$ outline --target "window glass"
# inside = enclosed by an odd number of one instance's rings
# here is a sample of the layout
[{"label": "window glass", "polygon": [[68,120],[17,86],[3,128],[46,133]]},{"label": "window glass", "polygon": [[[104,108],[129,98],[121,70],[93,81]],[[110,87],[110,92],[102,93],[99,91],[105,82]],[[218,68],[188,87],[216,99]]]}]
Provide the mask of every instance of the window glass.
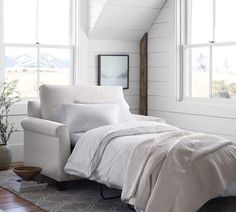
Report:
[{"label": "window glass", "polygon": [[18,80],[18,90],[21,94],[21,96],[26,97],[35,97],[37,94],[37,56],[37,50],[34,48],[11,47],[10,47],[5,48],[5,78],[7,81]]},{"label": "window glass", "polygon": [[213,47],[213,64],[212,81],[213,79],[212,86],[212,97],[217,98],[236,99],[236,62],[235,58],[236,52],[236,46],[221,46],[217,47]]},{"label": "window glass", "polygon": [[36,42],[36,0],[5,0],[3,6],[4,4],[4,19],[3,17],[4,23],[4,42],[7,43],[24,43],[29,44],[27,43],[35,44]]},{"label": "window glass", "polygon": [[232,99],[236,100],[236,59],[235,61],[236,49],[235,41],[236,39],[236,28],[234,27],[236,18],[236,11],[235,13],[236,4],[236,0],[185,0],[186,8],[188,8],[185,16],[188,29],[182,31],[186,33],[186,42],[183,47],[184,51],[183,58],[184,70],[184,96],[190,97],[207,98]]},{"label": "window glass", "polygon": [[190,61],[189,70],[191,72],[190,76],[191,84],[191,96],[194,97],[209,97],[209,48],[194,48],[190,50],[189,56],[192,57],[188,60]]},{"label": "window glass", "polygon": [[231,42],[236,40],[236,29],[235,25],[236,15],[235,9],[236,11],[236,0],[226,0],[228,1],[222,0],[215,0],[216,2],[216,23],[215,27],[216,35],[216,42]]},{"label": "window glass", "polygon": [[9,81],[17,79],[18,81],[18,90],[21,94],[22,97],[37,97],[38,87],[42,84],[71,84],[71,66],[73,57],[71,37],[72,14],[70,14],[70,8],[71,0],[2,0],[3,4],[3,17],[3,46],[0,61],[4,68],[6,74],[1,78]]},{"label": "window glass", "polygon": [[70,78],[69,80],[70,74],[69,75],[70,65],[70,51],[67,49],[41,48],[40,51],[40,85],[43,84],[59,84],[57,85],[66,84],[70,84]]},{"label": "window glass", "polygon": [[190,25],[191,30],[190,31],[191,33],[189,42],[192,43],[208,43],[208,42],[213,40],[213,0],[192,0],[192,9],[190,12],[190,17],[191,23],[190,21],[191,27]]},{"label": "window glass", "polygon": [[41,44],[57,44],[68,45],[69,43],[69,10],[69,0],[39,0],[39,15],[38,42]]}]

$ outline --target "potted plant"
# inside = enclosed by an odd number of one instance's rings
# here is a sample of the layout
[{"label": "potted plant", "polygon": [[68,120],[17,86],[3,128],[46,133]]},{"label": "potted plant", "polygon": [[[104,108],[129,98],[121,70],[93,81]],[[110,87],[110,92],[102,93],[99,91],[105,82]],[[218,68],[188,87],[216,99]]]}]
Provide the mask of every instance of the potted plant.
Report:
[{"label": "potted plant", "polygon": [[20,101],[20,97],[19,93],[16,89],[18,80],[13,80],[15,81],[5,82],[2,83],[2,87],[0,93],[0,170],[5,170],[9,169],[12,160],[11,159],[11,152],[7,145],[8,142],[12,133],[15,131],[14,124],[9,122],[9,114],[11,106],[16,103]]}]

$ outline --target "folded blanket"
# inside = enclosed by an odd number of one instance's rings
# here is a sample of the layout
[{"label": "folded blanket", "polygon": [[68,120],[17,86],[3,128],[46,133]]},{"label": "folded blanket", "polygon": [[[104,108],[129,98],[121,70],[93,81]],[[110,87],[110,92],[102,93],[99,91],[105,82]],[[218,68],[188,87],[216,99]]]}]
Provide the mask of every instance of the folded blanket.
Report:
[{"label": "folded blanket", "polygon": [[156,212],[194,212],[201,207],[204,203],[213,198],[224,194],[228,187],[236,181],[236,144],[223,138],[215,136],[210,136],[202,134],[194,134],[182,131],[174,131],[161,134],[155,139],[139,144],[133,153],[128,166],[128,170],[125,181],[122,193],[122,200],[135,205],[137,211]]}]

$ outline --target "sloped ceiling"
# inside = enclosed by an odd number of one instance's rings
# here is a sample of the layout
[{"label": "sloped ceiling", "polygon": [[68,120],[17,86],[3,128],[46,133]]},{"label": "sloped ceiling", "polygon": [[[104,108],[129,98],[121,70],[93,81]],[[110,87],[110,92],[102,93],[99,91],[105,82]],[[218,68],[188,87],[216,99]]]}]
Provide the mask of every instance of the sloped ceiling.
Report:
[{"label": "sloped ceiling", "polygon": [[147,32],[159,14],[166,0],[90,0],[89,7],[89,37],[93,39],[128,40],[140,40],[145,32]]}]

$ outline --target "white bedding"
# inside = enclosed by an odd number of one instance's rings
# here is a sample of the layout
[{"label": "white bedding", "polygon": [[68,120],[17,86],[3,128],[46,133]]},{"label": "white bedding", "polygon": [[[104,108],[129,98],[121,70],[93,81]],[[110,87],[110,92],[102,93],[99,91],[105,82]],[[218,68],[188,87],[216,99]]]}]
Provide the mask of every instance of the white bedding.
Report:
[{"label": "white bedding", "polygon": [[[103,154],[103,156],[97,168],[90,178],[90,179],[106,185],[113,188],[122,189],[126,172],[127,170],[127,165],[133,151],[138,145],[148,139],[155,138],[157,134],[143,134],[141,135],[134,135],[119,137],[112,140],[106,148]],[[71,133],[71,144],[74,148],[77,143],[80,143],[80,137],[85,133]]]},{"label": "white bedding", "polygon": [[135,135],[148,134],[159,133],[173,130],[178,129],[174,127],[166,124],[161,123],[149,122],[135,122],[133,123],[124,123],[104,126],[93,129],[88,131],[81,136],[80,141],[76,145],[70,157],[69,158],[65,167],[65,171],[70,174],[78,175],[83,176],[89,178],[93,173],[99,164],[105,150],[112,140],[112,139],[123,136]]},{"label": "white bedding", "polygon": [[157,135],[155,134],[145,134],[141,135],[135,135],[120,137],[113,139],[106,148],[103,154],[103,156],[97,168],[90,178],[91,179],[106,185],[109,187],[121,189],[123,185],[125,176],[126,175],[128,162],[130,158],[133,151],[139,144],[148,139],[153,138]]},{"label": "white bedding", "polygon": [[[138,160],[138,164],[146,164],[145,158],[149,160],[149,152],[146,154],[138,154],[143,151],[142,147],[155,151],[153,163],[149,165],[144,165],[148,168],[159,164],[155,160],[159,161],[159,156],[158,152],[162,151],[158,146],[159,141],[162,141],[162,145],[165,150],[163,153],[167,154],[179,142],[178,137],[180,134],[180,138],[190,135],[189,133],[169,125],[158,123],[149,122],[149,123],[140,122],[138,123],[131,123],[127,124],[111,125],[97,128],[84,133],[78,141],[65,167],[67,173],[91,179],[111,187],[120,188],[125,188],[126,194],[130,194],[133,193],[133,186],[139,186],[139,177],[143,175],[136,175],[135,171],[128,175],[136,179],[129,181],[134,183],[127,186],[126,179],[129,161],[133,161],[133,165],[136,159],[133,155],[136,151],[136,156]],[[180,150],[183,149],[184,153],[191,151],[192,146],[191,142],[195,145],[195,140],[202,138],[197,135],[188,141],[191,141],[188,149],[188,145],[182,145]],[[201,141],[201,146],[197,145],[193,147],[200,151],[205,145],[207,148],[208,137],[204,137]],[[164,178],[165,186],[164,190],[170,192],[171,186],[176,189],[178,185],[172,184],[168,185],[168,178]],[[231,183],[228,186],[229,181],[225,181],[225,188],[232,193],[231,185],[235,184],[231,177]],[[222,139],[209,138],[213,141],[222,142],[226,147],[228,143]],[[160,169],[155,169],[155,177],[162,173],[161,171],[162,167],[160,165]],[[172,153],[170,161],[179,162],[172,159],[177,155]],[[197,195],[203,196],[202,190],[199,188]],[[154,150],[151,143],[155,140],[158,145],[154,145]],[[127,201],[130,197],[123,195],[123,199]],[[149,172],[144,173],[146,175],[152,174],[151,169]],[[144,203],[140,208],[145,208],[147,203]],[[173,136],[173,144],[172,142],[168,136]],[[156,201],[148,206],[154,206],[155,207]],[[230,169],[231,168],[221,164],[222,167]],[[197,177],[193,183],[199,183]],[[219,192],[213,196],[211,198],[219,196]],[[165,155],[162,154],[162,160],[165,160]],[[236,162],[236,157],[233,156],[232,160]],[[206,183],[211,182],[214,177],[213,175],[211,181],[206,181]],[[177,156],[181,159],[182,153]],[[231,176],[236,173],[231,171]],[[145,194],[148,199],[150,194]],[[151,182],[155,184],[155,182],[148,178]],[[178,182],[177,178],[172,182]],[[150,208],[149,212],[156,211],[151,209]],[[173,210],[162,210],[165,211],[175,211]],[[129,166],[132,171],[133,166]],[[166,171],[170,170],[167,166]],[[153,196],[155,197],[158,189]],[[171,179],[172,175],[167,177]],[[164,145],[166,141],[168,145]],[[216,144],[214,148],[218,148]],[[213,152],[213,148],[209,150]],[[197,157],[201,158],[201,154]],[[170,190],[166,187],[170,186]],[[183,157],[183,160],[188,159]],[[206,198],[203,200],[210,200]],[[204,142],[204,138],[207,142]],[[193,192],[195,196],[197,194]],[[124,182],[126,187],[124,187]],[[168,192],[167,194],[171,196]]]},{"label": "white bedding", "polygon": [[134,204],[137,211],[154,212],[169,212],[196,212],[204,203],[213,198],[221,196],[227,196],[231,186],[236,182],[236,143],[220,137],[197,133],[190,133],[182,131],[182,133],[176,132],[172,132],[161,135],[155,139],[142,143],[136,148],[131,157],[122,193],[122,200]]},{"label": "white bedding", "polygon": [[80,140],[78,139],[85,133],[72,133],[70,134],[70,138],[71,146],[74,147],[75,147],[76,143]]}]

